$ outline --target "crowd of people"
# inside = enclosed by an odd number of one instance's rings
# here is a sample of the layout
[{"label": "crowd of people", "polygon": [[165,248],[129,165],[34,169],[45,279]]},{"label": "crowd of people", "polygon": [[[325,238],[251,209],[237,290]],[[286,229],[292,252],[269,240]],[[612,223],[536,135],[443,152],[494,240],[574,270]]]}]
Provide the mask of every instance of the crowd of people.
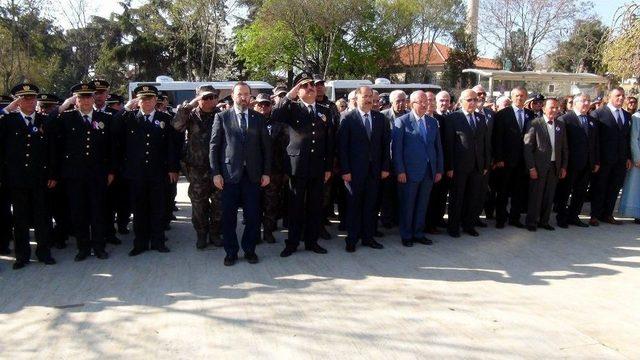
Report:
[{"label": "crowd of people", "polygon": [[[346,231],[345,251],[352,253],[359,246],[383,250],[381,228],[398,227],[402,246],[432,245],[430,236],[445,231],[450,237],[477,236],[491,218],[499,230],[508,225],[532,231],[555,229],[550,220],[554,212],[558,228],[623,224],[612,215],[621,189],[620,213],[640,224],[640,115],[635,97],[625,97],[624,88],[612,88],[604,100],[582,93],[558,99],[531,94],[521,85],[492,102],[481,85],[463,90],[456,103],[447,91],[380,94],[367,85],[332,103],[325,94],[324,80],[302,71],[290,89],[278,85],[271,94],[261,93],[253,96],[248,83],[236,82],[229,99],[219,99],[220,91],[209,84],[198,87],[192,100],[172,109],[167,98],[151,85],[140,85],[125,105],[122,97],[109,93],[109,83],[103,79],[75,85],[66,101],[40,91],[35,84],[20,84],[11,89],[12,96],[3,96],[0,123],[0,254],[10,256],[13,239],[14,269],[24,268],[31,261],[30,228],[34,228],[36,260],[48,265],[55,264],[51,249],[64,249],[70,236],[75,238],[78,250],[75,261],[109,258],[106,244],[122,244],[116,234],[128,234],[132,214],[134,239],[130,257],[149,251],[168,252],[166,232],[171,227],[180,172],[188,179],[197,250],[210,246],[225,247],[224,265],[235,265],[240,252],[251,265],[260,261],[255,249],[259,242],[274,243],[279,222],[288,231],[281,257],[293,256],[302,242],[306,250],[319,254],[328,253],[317,241],[333,237],[327,228],[335,219],[339,231]],[[579,218],[586,200],[591,202],[588,222]],[[238,208],[242,208],[242,237],[238,240]]]}]

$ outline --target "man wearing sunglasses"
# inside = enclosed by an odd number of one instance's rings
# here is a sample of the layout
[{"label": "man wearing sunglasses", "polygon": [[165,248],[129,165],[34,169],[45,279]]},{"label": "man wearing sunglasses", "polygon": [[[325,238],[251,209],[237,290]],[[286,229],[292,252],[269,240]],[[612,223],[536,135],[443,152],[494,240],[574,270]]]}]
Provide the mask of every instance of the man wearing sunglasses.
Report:
[{"label": "man wearing sunglasses", "polygon": [[197,235],[196,249],[205,249],[209,243],[219,247],[223,245],[220,237],[221,227],[221,192],[214,187],[211,179],[209,157],[209,145],[214,117],[220,110],[215,106],[218,102],[219,91],[210,85],[202,85],[196,91],[196,97],[190,102],[179,107],[172,124],[176,131],[186,136],[186,145],[183,158],[184,171],[189,183],[188,194],[192,203],[192,222]]}]

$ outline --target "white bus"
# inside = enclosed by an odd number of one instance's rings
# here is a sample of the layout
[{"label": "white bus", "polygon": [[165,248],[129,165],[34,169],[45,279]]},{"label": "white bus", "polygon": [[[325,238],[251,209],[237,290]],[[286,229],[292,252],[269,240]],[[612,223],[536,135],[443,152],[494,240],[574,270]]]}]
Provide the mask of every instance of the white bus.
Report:
[{"label": "white bus", "polygon": [[432,84],[421,84],[417,83],[403,84],[393,84],[390,80],[383,78],[377,78],[374,83],[369,80],[332,80],[325,83],[327,97],[332,101],[342,98],[347,99],[348,94],[352,91],[361,86],[369,86],[381,93],[388,93],[394,90],[403,90],[408,95],[417,90],[429,91],[436,93],[442,90],[440,86]]},{"label": "white bus", "polygon": [[[158,76],[155,82],[130,82],[128,88],[129,99],[133,98],[133,90],[140,85],[152,85],[158,88],[158,90],[167,94],[169,99],[169,103],[176,106],[185,101],[189,101],[195,97],[195,91],[197,87],[207,84],[212,86],[216,89],[220,91],[219,99],[222,99],[231,94],[231,91],[236,81],[222,81],[200,82],[176,81],[166,76]],[[260,81],[245,81],[251,87],[251,94],[255,96],[260,93],[272,93],[273,86],[266,82]]]}]

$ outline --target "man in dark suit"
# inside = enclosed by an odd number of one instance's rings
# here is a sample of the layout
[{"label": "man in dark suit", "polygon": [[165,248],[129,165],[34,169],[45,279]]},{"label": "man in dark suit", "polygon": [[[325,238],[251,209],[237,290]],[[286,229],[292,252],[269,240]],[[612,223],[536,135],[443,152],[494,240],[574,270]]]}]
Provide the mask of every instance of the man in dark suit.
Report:
[{"label": "man in dark suit", "polygon": [[[380,191],[380,221],[383,227],[388,228],[392,228],[398,224],[397,205],[398,205],[397,192],[397,180],[394,174],[391,163],[390,176],[381,180]],[[390,108],[380,112],[385,116],[388,123],[388,127],[391,134],[394,125],[395,119],[407,113],[406,106],[406,99],[407,95],[401,90],[394,90],[389,94]],[[391,151],[389,147],[389,158]]]},{"label": "man in dark suit", "polygon": [[46,190],[56,187],[56,174],[55,147],[51,140],[46,116],[36,112],[36,96],[40,90],[34,85],[25,83],[15,86],[10,93],[17,99],[3,109],[0,119],[0,170],[2,186],[7,188],[13,210],[14,224],[14,248],[16,260],[12,269],[21,269],[30,262],[31,248],[29,242],[29,228],[33,225],[37,244],[36,251],[37,260],[47,265],[56,264],[50,252],[51,240],[51,222],[48,212]]},{"label": "man in dark suit", "polygon": [[59,151],[60,175],[65,184],[73,233],[77,240],[78,252],[74,261],[83,261],[93,252],[98,259],[108,258],[105,246],[107,195],[107,186],[113,181],[115,173],[115,151],[111,130],[111,115],[95,111],[93,95],[95,90],[94,83],[80,83],[71,88],[76,100],[76,109],[62,112],[53,125],[57,147]]},{"label": "man in dark suit", "polygon": [[[483,209],[488,220],[494,217],[496,192],[493,185],[492,178],[492,172],[490,166],[488,173],[482,176],[482,179],[480,187],[482,190],[480,194],[481,199],[478,203],[479,209],[477,210],[478,218],[475,220],[476,226],[487,227],[487,224],[481,221],[479,217]],[[494,123],[495,112],[485,105],[487,93],[486,92],[482,85],[478,84],[472,88],[478,96],[478,100],[476,104],[476,112],[480,113],[483,117],[489,138],[491,139]],[[489,154],[491,157],[491,149],[489,149]],[[494,160],[490,159],[490,163],[492,164]]]},{"label": "man in dark suit", "polygon": [[543,116],[533,120],[524,138],[524,160],[530,175],[528,209],[526,219],[526,226],[529,231],[536,231],[537,227],[549,230],[554,230],[549,221],[553,203],[557,181],[565,177],[568,161],[568,149],[564,122],[555,121],[558,113],[558,101],[554,98],[544,99]]},{"label": "man in dark suit", "polygon": [[625,97],[624,89],[618,87],[613,89],[609,93],[609,103],[590,114],[597,120],[598,126],[600,161],[600,170],[595,175],[592,182],[593,189],[591,203],[591,216],[589,224],[597,227],[600,221],[611,224],[618,225],[623,223],[613,217],[613,212],[619,192],[624,182],[626,173],[633,165],[631,158],[630,142],[631,114],[622,109]]},{"label": "man in dark suit", "polygon": [[402,244],[407,247],[411,247],[416,242],[427,245],[433,242],[424,236],[424,222],[432,184],[441,180],[443,171],[443,156],[441,140],[437,122],[435,119],[426,115],[429,106],[434,106],[435,96],[431,92],[415,91],[410,95],[411,112],[396,119],[393,131],[392,156],[398,182],[400,216],[400,232]]},{"label": "man in dark suit", "polygon": [[[322,224],[323,206],[323,186],[330,178],[333,165],[334,151],[330,120],[331,114],[328,108],[321,106],[316,106],[316,93],[312,75],[305,71],[296,77],[294,86],[276,106],[273,114],[274,120],[286,123],[289,137],[289,143],[287,147],[287,160],[285,165],[289,179],[289,219],[289,234],[285,248],[281,253],[281,257],[288,257],[296,251],[300,241],[304,241],[306,250],[319,254],[324,254],[328,252],[317,243],[318,235]],[[294,100],[299,97],[299,101]]]},{"label": "man in dark suit", "polygon": [[261,114],[249,108],[251,97],[250,87],[244,81],[234,84],[232,92],[234,103],[232,108],[220,113],[216,114],[212,128],[210,146],[210,162],[215,186],[222,191],[222,222],[224,246],[226,254],[224,261],[225,266],[231,266],[236,262],[239,249],[236,231],[238,207],[242,205],[245,224],[242,239],[242,247],[245,259],[253,265],[259,261],[255,249],[260,233],[260,187],[268,186],[271,166],[271,140],[265,125],[265,119]]},{"label": "man in dark suit", "polygon": [[135,98],[125,105],[125,110],[118,114],[113,124],[114,140],[118,149],[117,164],[122,171],[121,176],[125,178],[130,186],[131,203],[134,215],[134,245],[128,256],[136,256],[150,249],[165,253],[171,251],[165,244],[166,239],[164,232],[166,209],[167,181],[174,182],[178,181],[179,159],[179,150],[175,142],[175,130],[171,124],[172,116],[155,110],[158,91],[153,85],[141,85],[134,89]]},{"label": "man in dark suit", "polygon": [[447,125],[445,129],[444,150],[445,168],[447,177],[452,179],[451,196],[449,211],[448,232],[450,236],[455,238],[460,237],[460,224],[462,225],[463,231],[472,236],[480,236],[474,228],[481,208],[482,177],[486,175],[490,164],[488,131],[482,114],[475,112],[476,108],[477,95],[473,90],[467,89],[461,93],[460,100],[461,110],[448,115],[446,119]]},{"label": "man in dark suit", "polygon": [[[444,219],[447,205],[447,198],[449,194],[451,179],[444,176],[438,183],[434,183],[430,194],[425,221],[425,232],[429,234],[440,234],[438,227],[446,228],[447,224]],[[440,91],[436,96],[436,108],[432,114],[429,109],[427,114],[437,120],[439,130],[442,141],[444,142],[446,122],[446,117],[450,114],[451,96],[447,91]]]},{"label": "man in dark suit", "polygon": [[377,196],[381,179],[389,177],[390,145],[390,130],[387,119],[377,111],[372,111],[373,101],[373,93],[370,87],[364,86],[356,89],[356,108],[343,115],[338,133],[339,143],[339,156],[342,178],[347,188],[347,223],[348,235],[346,239],[346,252],[355,252],[357,241],[362,238],[362,245],[377,249],[382,249],[383,245],[374,240],[377,203]]},{"label": "man in dark suit", "polygon": [[[581,213],[591,175],[597,173],[600,166],[599,155],[598,126],[596,120],[588,114],[590,103],[590,97],[584,93],[573,96],[573,108],[558,118],[558,122],[564,122],[566,129],[569,154],[567,172],[567,176],[557,184],[555,204],[557,211],[557,225],[562,228],[567,228],[569,224],[581,227],[589,227],[578,218]],[[569,197],[571,197],[571,204],[567,207]]]},{"label": "man in dark suit", "polygon": [[[0,255],[9,255],[11,252],[10,247],[13,237],[13,224],[10,199],[7,187],[3,182],[1,177],[2,175],[0,172]],[[5,95],[0,95],[0,111],[15,100],[11,96]],[[0,117],[4,114],[0,113]]]},{"label": "man in dark suit", "polygon": [[[522,87],[516,87],[511,92],[512,106],[503,109],[495,114],[492,136],[492,146],[493,166],[495,174],[496,198],[496,228],[503,228],[508,216],[509,224],[521,228],[525,227],[520,221],[521,214],[525,211],[528,188],[528,172],[525,165],[523,151],[523,137],[530,123],[533,119],[533,113],[529,110],[524,108],[524,104],[527,97],[527,90]],[[507,212],[507,203],[511,200],[509,212]]]}]

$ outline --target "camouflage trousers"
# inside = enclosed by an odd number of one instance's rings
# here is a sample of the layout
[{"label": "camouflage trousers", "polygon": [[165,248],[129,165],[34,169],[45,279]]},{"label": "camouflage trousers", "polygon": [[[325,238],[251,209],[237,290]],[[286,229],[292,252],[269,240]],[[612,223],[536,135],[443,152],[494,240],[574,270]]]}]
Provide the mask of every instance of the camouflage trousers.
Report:
[{"label": "camouflage trousers", "polygon": [[221,191],[214,186],[208,169],[185,166],[185,174],[189,182],[188,195],[192,204],[192,223],[195,229],[198,234],[221,234],[221,222],[222,210]]},{"label": "camouflage trousers", "polygon": [[283,174],[272,174],[270,178],[270,183],[262,189],[262,205],[263,215],[262,222],[264,231],[271,233],[277,229],[277,220],[282,217],[286,212],[286,201],[285,203],[286,192],[287,176]]}]

